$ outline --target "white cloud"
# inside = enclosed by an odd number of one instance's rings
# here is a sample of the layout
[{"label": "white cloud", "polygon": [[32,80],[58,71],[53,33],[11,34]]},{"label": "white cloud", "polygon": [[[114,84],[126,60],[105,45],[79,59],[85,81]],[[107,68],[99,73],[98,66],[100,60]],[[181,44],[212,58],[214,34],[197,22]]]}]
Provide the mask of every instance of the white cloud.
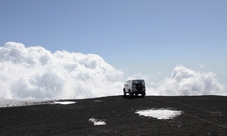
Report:
[{"label": "white cloud", "polygon": [[197,65],[201,68],[204,68],[204,65],[203,64],[199,64]]},{"label": "white cloud", "polygon": [[[0,47],[0,97],[12,99],[34,99],[38,100],[57,99],[64,99],[71,98],[75,99],[86,98],[115,95],[121,95],[124,82],[123,79],[123,72],[114,68],[103,60],[100,56],[93,54],[86,54],[63,51],[59,51],[52,53],[44,48],[39,46],[31,47],[25,47],[22,43],[8,42],[2,47]],[[145,76],[139,73],[128,78],[128,79],[137,78],[143,78],[146,80],[147,92],[148,95],[208,95],[212,94],[225,95],[227,94],[226,85],[220,84],[213,73],[201,73],[191,70],[180,65],[174,68],[171,78],[166,78],[158,82],[154,82],[155,75],[149,76]]]},{"label": "white cloud", "polygon": [[42,47],[37,46],[35,47],[26,47],[22,44],[13,42],[7,42],[4,47],[0,47],[0,96],[5,98],[16,99],[52,99],[75,98],[83,98],[104,96],[120,94],[122,89],[122,83],[123,73],[110,65],[103,60],[100,56],[93,54],[72,53],[65,51],[59,51],[52,53]]},{"label": "white cloud", "polygon": [[137,73],[133,75],[128,77],[127,80],[140,79],[142,79],[147,80],[149,77],[145,75],[142,75],[141,73]]},{"label": "white cloud", "polygon": [[166,78],[160,82],[156,83],[152,82],[148,82],[148,94],[159,95],[208,95],[227,95],[227,89],[226,85],[219,83],[216,77],[212,72],[206,73],[202,73],[191,70],[181,65],[174,67],[171,78]]}]

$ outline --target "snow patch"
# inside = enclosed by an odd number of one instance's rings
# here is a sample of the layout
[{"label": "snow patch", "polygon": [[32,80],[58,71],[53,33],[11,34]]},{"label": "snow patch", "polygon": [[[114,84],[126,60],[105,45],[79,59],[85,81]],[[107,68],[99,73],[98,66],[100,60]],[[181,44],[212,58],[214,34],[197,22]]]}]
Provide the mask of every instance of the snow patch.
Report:
[{"label": "snow patch", "polygon": [[94,102],[103,102],[100,100],[94,100]]},{"label": "snow patch", "polygon": [[95,125],[106,125],[106,123],[104,121],[95,119],[96,118],[90,118],[89,121],[93,123]]},{"label": "snow patch", "polygon": [[140,116],[151,117],[156,118],[161,120],[161,119],[165,120],[168,119],[172,119],[182,114],[182,111],[177,111],[165,109],[151,109],[149,110],[140,110],[134,113],[136,113],[140,115]]},{"label": "snow patch", "polygon": [[53,102],[56,104],[60,104],[64,105],[73,104],[77,102],[67,101],[62,101],[60,102]]},{"label": "snow patch", "polygon": [[47,104],[51,102],[49,101],[44,101],[30,100],[15,100],[3,98],[0,97],[0,108],[3,107],[12,107],[25,106],[29,106],[36,105]]}]

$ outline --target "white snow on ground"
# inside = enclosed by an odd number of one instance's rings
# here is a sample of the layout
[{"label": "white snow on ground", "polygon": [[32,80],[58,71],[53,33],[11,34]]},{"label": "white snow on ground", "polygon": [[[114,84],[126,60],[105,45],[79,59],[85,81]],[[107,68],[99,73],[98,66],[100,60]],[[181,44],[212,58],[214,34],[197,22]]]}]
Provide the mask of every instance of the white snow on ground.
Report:
[{"label": "white snow on ground", "polygon": [[165,109],[152,109],[148,110],[142,110],[135,112],[141,116],[150,117],[151,117],[159,119],[164,119],[164,120],[168,119],[172,119],[180,115],[181,115],[182,111],[177,111]]},{"label": "white snow on ground", "polygon": [[106,125],[106,123],[104,121],[98,120],[94,118],[90,118],[89,121],[93,123],[95,125]]},{"label": "white snow on ground", "polygon": [[100,100],[94,100],[94,102],[103,102]]},{"label": "white snow on ground", "polygon": [[39,101],[35,100],[37,101],[33,100],[15,100],[3,98],[0,97],[0,107],[8,107],[23,106],[38,105],[40,104],[47,103],[47,101]]},{"label": "white snow on ground", "polygon": [[68,101],[63,101],[59,102],[53,102],[56,104],[68,105],[69,104],[74,104],[76,102]]},{"label": "white snow on ground", "polygon": [[69,101],[53,101],[55,102],[51,101],[46,101],[30,100],[15,100],[3,98],[0,97],[0,108],[3,107],[11,107],[26,106],[36,105],[47,104],[60,104],[64,105],[73,104],[77,102]]}]

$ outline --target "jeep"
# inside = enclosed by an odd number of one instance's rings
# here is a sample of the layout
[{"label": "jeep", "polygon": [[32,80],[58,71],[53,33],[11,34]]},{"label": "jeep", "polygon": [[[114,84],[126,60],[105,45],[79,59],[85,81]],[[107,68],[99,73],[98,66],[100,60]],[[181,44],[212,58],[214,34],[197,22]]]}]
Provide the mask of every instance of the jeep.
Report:
[{"label": "jeep", "polygon": [[127,84],[124,84],[123,93],[125,97],[128,92],[129,96],[129,97],[133,97],[134,93],[137,97],[138,94],[141,94],[143,98],[146,94],[145,81],[142,79],[138,79],[136,80],[129,80],[125,83]]}]

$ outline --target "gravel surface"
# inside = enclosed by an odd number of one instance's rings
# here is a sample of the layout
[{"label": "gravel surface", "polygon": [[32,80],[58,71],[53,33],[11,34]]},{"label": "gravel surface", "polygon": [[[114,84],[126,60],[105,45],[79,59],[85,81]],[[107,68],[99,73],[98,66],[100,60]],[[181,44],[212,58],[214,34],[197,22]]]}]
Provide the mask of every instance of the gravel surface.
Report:
[{"label": "gravel surface", "polygon": [[[155,96],[137,97],[131,98],[119,96],[113,96],[111,97],[106,97],[90,99],[76,100],[68,100],[63,104],[59,103],[60,99],[57,103],[19,107],[8,107],[0,108],[0,135],[24,135],[22,136],[31,135],[99,135],[131,135],[129,136],[138,135],[155,135],[159,136],[164,135],[198,136],[203,135],[218,135],[223,136],[227,135],[227,96],[174,96],[170,97],[164,96]],[[166,109],[178,111],[182,114],[172,119],[158,119],[150,117],[141,116],[135,113],[139,110],[147,110],[151,109]]]}]

